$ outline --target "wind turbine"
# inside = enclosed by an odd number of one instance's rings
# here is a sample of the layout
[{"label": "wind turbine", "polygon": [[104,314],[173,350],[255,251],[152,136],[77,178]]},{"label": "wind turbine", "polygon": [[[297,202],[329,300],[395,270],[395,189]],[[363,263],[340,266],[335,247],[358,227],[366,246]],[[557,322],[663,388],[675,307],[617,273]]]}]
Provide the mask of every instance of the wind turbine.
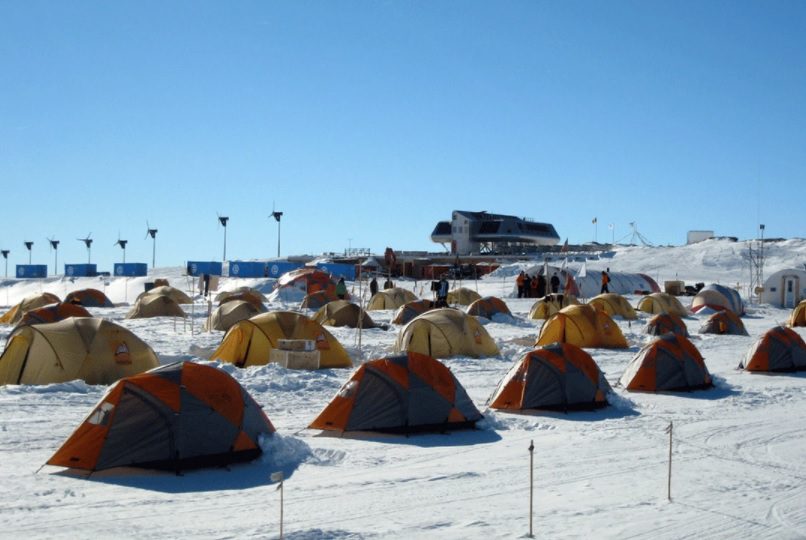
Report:
[{"label": "wind turbine", "polygon": [[278,225],[278,230],[277,253],[277,257],[280,258],[280,242],[281,220],[282,215],[283,217],[283,212],[277,211],[274,210],[274,203],[273,206],[273,210],[271,216],[277,221]]},{"label": "wind turbine", "polygon": [[24,245],[25,245],[29,253],[29,266],[31,263],[31,257],[32,247],[34,243],[33,241],[24,241]]},{"label": "wind turbine", "polygon": [[91,245],[93,241],[93,239],[91,239],[91,233],[88,233],[87,237],[83,238],[79,238],[76,240],[84,242],[87,248],[88,254],[88,264],[90,264],[91,260]]},{"label": "wind turbine", "polygon": [[54,252],[54,275],[58,275],[58,246],[60,241],[54,239],[48,238],[51,247]]},{"label": "wind turbine", "polygon": [[147,220],[147,231],[146,238],[151,235],[152,241],[152,271],[155,267],[155,255],[156,235],[159,229],[151,229]]},{"label": "wind turbine", "polygon": [[219,223],[223,227],[224,231],[224,237],[223,258],[222,260],[225,264],[226,260],[226,251],[227,229],[227,224],[230,217],[222,216],[217,214]]},{"label": "wind turbine", "polygon": [[123,264],[125,264],[126,260],[126,245],[128,241],[129,240],[123,240],[119,238],[113,245],[118,245],[122,248],[123,252]]}]

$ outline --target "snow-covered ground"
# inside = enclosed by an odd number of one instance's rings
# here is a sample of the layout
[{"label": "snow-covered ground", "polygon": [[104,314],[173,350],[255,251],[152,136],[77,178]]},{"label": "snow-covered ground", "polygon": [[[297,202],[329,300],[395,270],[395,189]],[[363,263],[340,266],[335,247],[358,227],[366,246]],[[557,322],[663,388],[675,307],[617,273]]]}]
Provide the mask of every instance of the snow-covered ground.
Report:
[{"label": "snow-covered ground", "polygon": [[[763,332],[787,319],[789,310],[751,304],[744,320],[750,337],[697,335],[703,317],[693,316],[685,321],[717,384],[713,390],[680,394],[629,393],[617,387],[609,398],[612,406],[596,412],[509,414],[486,409],[485,402],[509,367],[529,350],[542,322],[525,319],[533,300],[514,298],[513,276],[521,265],[512,265],[476,282],[463,283],[485,295],[503,296],[515,316],[485,323],[502,352],[495,358],[454,358],[445,361],[486,416],[476,431],[410,436],[335,436],[305,429],[348,377],[352,370],[289,371],[274,365],[245,369],[222,365],[257,399],[278,429],[277,435],[264,442],[265,456],[250,464],[188,472],[181,476],[147,471],[110,470],[87,475],[52,467],[40,468],[93,407],[106,388],[77,381],[49,386],[8,386],[0,388],[0,538],[276,538],[279,534],[280,497],[269,477],[276,470],[285,471],[285,536],[289,538],[524,538],[529,530],[529,443],[535,441],[534,531],[539,538],[806,538],[806,374],[752,375],[735,369],[747,349]],[[685,247],[618,248],[612,257],[587,262],[587,269],[646,273],[659,281],[678,279],[747,286],[749,275],[743,244],[717,240]],[[222,332],[200,332],[207,308],[199,299],[191,322],[171,319],[123,320],[128,306],[90,310],[130,328],[154,348],[163,364],[182,360],[204,361],[202,353],[220,343]],[[88,287],[102,288],[115,303],[133,302],[147,278],[77,279],[0,282],[0,304],[12,305],[31,293],[46,289],[62,297],[70,290]],[[332,328],[356,363],[390,353],[399,328],[364,330],[360,349],[356,329]],[[589,349],[612,385],[648,337],[641,333],[645,314],[637,322],[618,321],[631,346],[626,350]],[[766,275],[785,267],[800,267],[806,260],[806,240],[794,240],[768,245]],[[668,438],[665,428],[674,421],[672,503],[666,500]],[[222,290],[247,285],[270,291],[270,281],[223,279]],[[158,270],[177,287],[190,289],[179,268]],[[370,312],[376,321],[390,322],[392,311]],[[296,308],[273,300],[269,309]],[[0,327],[3,343],[11,327]],[[414,288],[414,281],[400,281],[398,285]]]}]

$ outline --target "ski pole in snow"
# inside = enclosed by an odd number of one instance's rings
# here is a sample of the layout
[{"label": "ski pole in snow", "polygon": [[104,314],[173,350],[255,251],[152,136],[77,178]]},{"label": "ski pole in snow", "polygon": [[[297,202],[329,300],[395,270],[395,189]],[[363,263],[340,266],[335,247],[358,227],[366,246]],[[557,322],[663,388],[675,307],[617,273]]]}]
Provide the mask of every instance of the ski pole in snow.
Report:
[{"label": "ski pole in snow", "polygon": [[532,538],[534,537],[533,532],[533,484],[534,476],[533,471],[534,471],[533,467],[534,445],[532,440],[528,449],[530,454],[530,484],[529,507],[529,537]]},{"label": "ski pole in snow", "polygon": [[672,464],[672,454],[673,432],[673,424],[671,420],[668,426],[665,431],[669,434],[668,468],[667,493],[667,499],[671,502],[671,486]]},{"label": "ski pole in snow", "polygon": [[279,486],[275,489],[280,491],[280,523],[279,536],[280,540],[284,539],[283,538],[283,489],[284,477],[282,471],[278,471],[271,474],[270,479],[275,482],[279,482]]}]

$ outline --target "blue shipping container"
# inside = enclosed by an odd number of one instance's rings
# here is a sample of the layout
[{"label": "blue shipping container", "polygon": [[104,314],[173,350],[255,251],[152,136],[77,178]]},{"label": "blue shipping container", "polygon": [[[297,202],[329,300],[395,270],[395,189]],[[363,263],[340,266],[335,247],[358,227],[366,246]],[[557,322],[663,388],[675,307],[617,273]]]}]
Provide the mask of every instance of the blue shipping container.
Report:
[{"label": "blue shipping container", "polygon": [[343,277],[349,281],[355,281],[355,266],[350,264],[326,263],[321,263],[316,265],[320,269],[331,274],[334,279],[338,280],[338,278]]},{"label": "blue shipping container", "polygon": [[188,261],[186,270],[188,275],[195,276],[199,276],[205,274],[215,276],[222,276],[222,263],[213,261]]},{"label": "blue shipping container", "polygon": [[42,278],[47,277],[47,265],[16,265],[16,278]]},{"label": "blue shipping container", "polygon": [[132,277],[147,276],[147,263],[114,263],[114,276]]},{"label": "blue shipping container", "polygon": [[284,274],[291,271],[301,267],[304,265],[302,263],[298,263],[286,261],[271,261],[267,263],[269,268],[269,277],[278,278]]},{"label": "blue shipping container", "polygon": [[268,277],[268,263],[264,261],[229,261],[229,271],[228,273],[230,277]]},{"label": "blue shipping container", "polygon": [[65,264],[65,276],[72,277],[92,277],[97,275],[97,268],[96,264]]}]

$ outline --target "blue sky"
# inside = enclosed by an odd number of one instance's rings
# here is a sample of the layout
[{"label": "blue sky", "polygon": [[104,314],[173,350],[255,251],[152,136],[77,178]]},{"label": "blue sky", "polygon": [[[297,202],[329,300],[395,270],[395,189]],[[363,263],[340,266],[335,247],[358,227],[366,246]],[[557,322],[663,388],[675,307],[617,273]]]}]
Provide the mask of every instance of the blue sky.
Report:
[{"label": "blue sky", "polygon": [[0,1],[0,171],[4,200],[0,248],[11,250],[10,265],[28,262],[23,240],[34,240],[33,263],[54,264],[47,237],[60,239],[59,264],[86,262],[86,248],[76,239],[93,232],[93,259],[102,271],[121,259],[117,236],[128,240],[127,261],[151,262],[151,240],[145,238],[146,220],[157,229],[157,266],[222,258],[223,235],[215,214],[229,215],[227,259],[276,256],[277,224],[269,218],[273,202],[282,212],[282,254],[318,253],[354,247],[439,250],[428,238],[434,225],[455,209],[496,211],[551,222],[571,243],[625,237],[632,221],[655,244],[684,244],[688,229],[712,229],[722,236],[755,237],[759,221],[765,223],[767,236],[804,236],[803,211],[806,194],[806,3],[796,1],[622,2],[567,1],[214,2]]}]

